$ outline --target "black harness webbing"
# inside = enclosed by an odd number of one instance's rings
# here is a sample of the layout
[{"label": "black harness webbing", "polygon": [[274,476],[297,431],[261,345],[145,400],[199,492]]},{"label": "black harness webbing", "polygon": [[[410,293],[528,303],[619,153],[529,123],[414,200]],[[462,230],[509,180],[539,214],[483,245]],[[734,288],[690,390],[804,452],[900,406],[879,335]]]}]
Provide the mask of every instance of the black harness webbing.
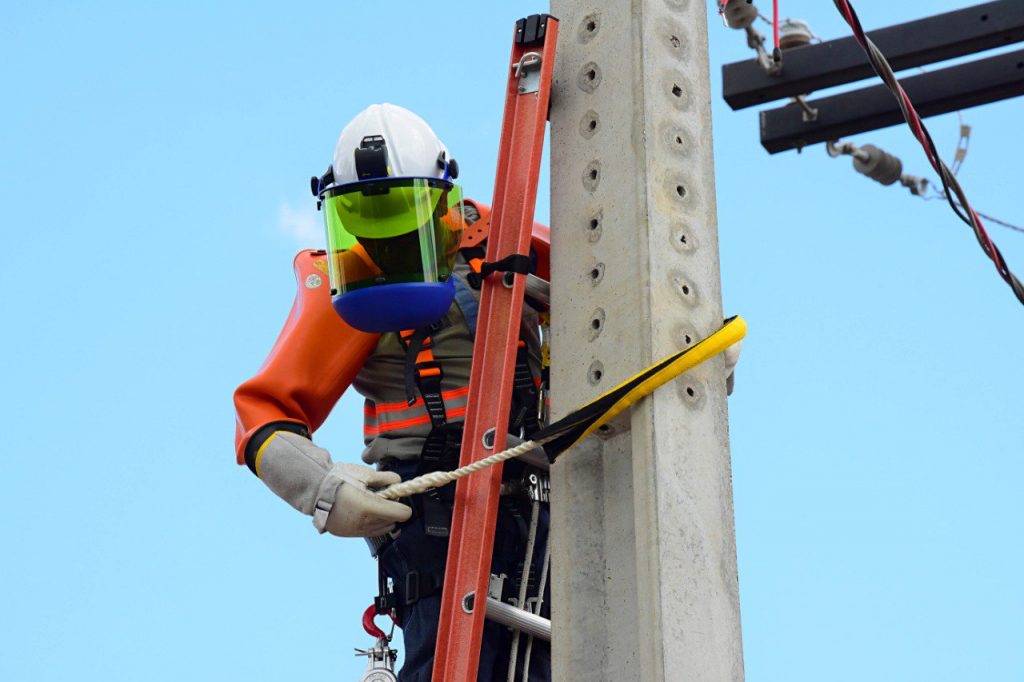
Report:
[{"label": "black harness webbing", "polygon": [[[413,387],[418,389],[431,423],[431,430],[425,439],[418,465],[417,475],[443,470],[451,470],[457,466],[462,432],[462,424],[449,424],[442,394],[443,369],[433,356],[429,328],[401,332],[399,336],[406,348],[406,358],[404,376],[408,405],[414,404],[416,399]],[[447,538],[450,532],[451,502],[444,498],[451,497],[451,485],[443,488],[430,490],[413,501],[420,506],[427,535]]]}]

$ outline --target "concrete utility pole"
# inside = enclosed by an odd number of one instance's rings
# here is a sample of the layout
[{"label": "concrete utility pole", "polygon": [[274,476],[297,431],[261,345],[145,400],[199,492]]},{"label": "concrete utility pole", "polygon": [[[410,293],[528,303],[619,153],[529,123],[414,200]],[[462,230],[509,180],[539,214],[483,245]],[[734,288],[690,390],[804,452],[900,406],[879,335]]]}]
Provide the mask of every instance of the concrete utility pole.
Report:
[{"label": "concrete utility pole", "polygon": [[[722,323],[712,146],[705,0],[552,0],[551,13],[561,20],[561,38],[555,68],[551,116],[553,263],[553,417],[558,418],[664,356],[717,330]],[[722,358],[715,358],[650,397],[597,439],[592,439],[552,469],[554,680],[743,680],[743,673],[725,381]]]}]

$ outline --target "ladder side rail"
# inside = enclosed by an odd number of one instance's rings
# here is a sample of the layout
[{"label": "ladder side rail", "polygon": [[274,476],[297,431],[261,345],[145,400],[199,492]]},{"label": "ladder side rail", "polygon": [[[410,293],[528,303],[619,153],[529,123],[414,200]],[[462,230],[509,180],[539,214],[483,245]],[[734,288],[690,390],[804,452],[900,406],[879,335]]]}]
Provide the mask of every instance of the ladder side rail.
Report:
[{"label": "ladder side rail", "polygon": [[[486,259],[491,262],[515,253],[527,253],[529,249],[550,92],[557,21],[548,17],[543,46],[514,43],[509,69],[490,230]],[[497,465],[457,482],[433,673],[433,680],[452,682],[476,680],[486,609],[481,607],[467,612],[462,601],[468,594],[486,594],[490,572],[502,467]],[[526,278],[518,274],[510,288],[504,286],[500,272],[485,279],[481,290],[480,319],[475,340],[460,467],[505,448],[514,369]],[[519,93],[519,79],[512,69],[529,52],[541,53],[540,82],[536,92]],[[484,447],[484,435],[494,428],[493,446]]]}]

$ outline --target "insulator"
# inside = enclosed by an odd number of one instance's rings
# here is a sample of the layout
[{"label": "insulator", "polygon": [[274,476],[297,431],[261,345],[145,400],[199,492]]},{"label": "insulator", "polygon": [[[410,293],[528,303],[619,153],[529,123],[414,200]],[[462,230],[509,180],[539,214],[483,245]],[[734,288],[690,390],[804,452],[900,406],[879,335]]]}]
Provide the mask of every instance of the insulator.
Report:
[{"label": "insulator", "polygon": [[786,19],[779,27],[780,37],[780,46],[783,50],[804,46],[810,44],[814,35],[808,24],[804,20]]},{"label": "insulator", "polygon": [[889,153],[872,145],[863,145],[859,151],[867,155],[867,160],[854,156],[853,163],[855,170],[884,185],[891,185],[899,181],[902,175],[902,163],[900,159]]},{"label": "insulator", "polygon": [[757,8],[753,3],[746,0],[731,0],[724,9],[724,16],[727,24],[730,28],[737,29],[744,29],[750,26],[755,22],[759,15]]}]

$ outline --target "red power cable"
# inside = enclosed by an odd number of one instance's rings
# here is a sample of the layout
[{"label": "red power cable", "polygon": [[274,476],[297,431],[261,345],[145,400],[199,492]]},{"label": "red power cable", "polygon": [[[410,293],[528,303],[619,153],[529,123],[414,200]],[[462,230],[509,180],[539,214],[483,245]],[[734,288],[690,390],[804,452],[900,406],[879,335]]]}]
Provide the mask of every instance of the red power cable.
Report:
[{"label": "red power cable", "polygon": [[780,50],[779,14],[779,0],[773,0],[773,29],[774,47],[776,51]]}]

